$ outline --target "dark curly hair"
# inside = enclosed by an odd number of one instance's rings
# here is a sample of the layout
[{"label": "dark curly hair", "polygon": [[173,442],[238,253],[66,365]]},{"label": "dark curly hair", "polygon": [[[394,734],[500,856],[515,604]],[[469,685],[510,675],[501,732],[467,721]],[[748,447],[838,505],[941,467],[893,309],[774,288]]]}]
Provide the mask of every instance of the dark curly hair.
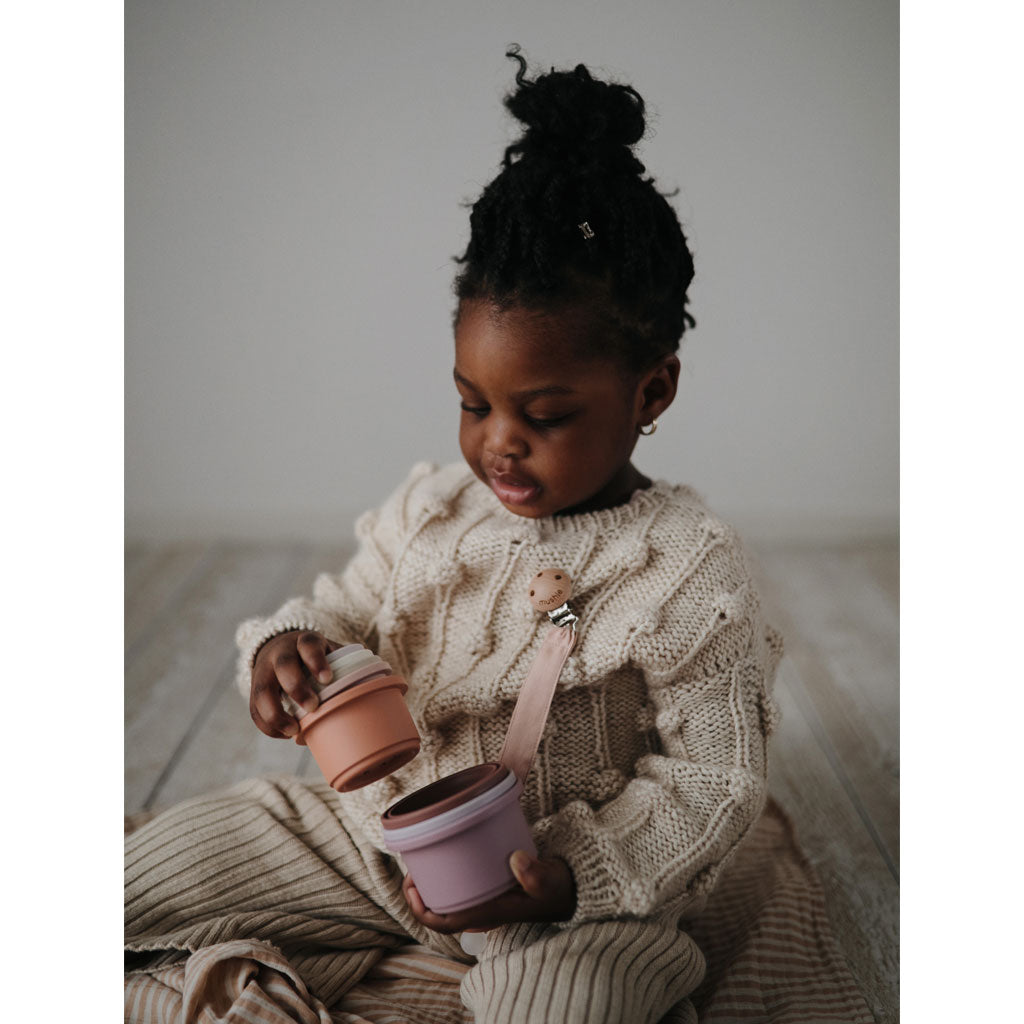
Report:
[{"label": "dark curly hair", "polygon": [[556,315],[571,308],[589,319],[588,351],[618,357],[631,370],[641,370],[678,349],[683,332],[695,323],[686,310],[687,291],[694,274],[693,260],[676,214],[631,150],[645,132],[645,103],[632,86],[596,80],[582,63],[570,71],[555,71],[527,80],[527,63],[515,45],[505,55],[518,62],[517,89],[504,98],[506,108],[527,127],[519,140],[506,148],[502,168],[473,205],[470,219],[471,235],[454,288],[458,300],[484,299],[503,311],[515,307]]}]

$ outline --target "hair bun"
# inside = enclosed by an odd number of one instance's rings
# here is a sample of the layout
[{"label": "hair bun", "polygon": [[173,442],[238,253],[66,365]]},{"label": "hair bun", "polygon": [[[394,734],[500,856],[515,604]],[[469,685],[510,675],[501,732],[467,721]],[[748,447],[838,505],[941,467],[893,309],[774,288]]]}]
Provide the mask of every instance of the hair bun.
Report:
[{"label": "hair bun", "polygon": [[527,63],[516,46],[506,54],[521,65],[516,77],[518,89],[505,98],[505,106],[526,127],[526,131],[513,151],[526,155],[545,155],[556,159],[586,162],[627,157],[629,171],[643,171],[643,166],[632,155],[630,148],[643,137],[645,129],[644,100],[631,86],[595,80],[582,63],[570,71],[552,71],[528,82],[525,77]]}]

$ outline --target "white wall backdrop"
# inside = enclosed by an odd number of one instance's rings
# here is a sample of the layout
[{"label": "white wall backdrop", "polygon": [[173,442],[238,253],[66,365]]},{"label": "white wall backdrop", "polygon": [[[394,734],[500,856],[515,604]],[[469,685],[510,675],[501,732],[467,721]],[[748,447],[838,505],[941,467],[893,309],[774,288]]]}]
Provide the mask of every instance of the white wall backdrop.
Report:
[{"label": "white wall backdrop", "polygon": [[636,462],[648,474],[691,483],[750,537],[843,538],[896,532],[898,497],[898,4],[893,0],[721,0],[546,2],[287,0],[129,0],[126,7],[126,532],[128,540],[209,537],[339,539],[358,512],[384,497],[416,459],[457,460],[457,401],[451,378],[452,259],[468,238],[468,202],[489,180],[514,129],[500,102],[515,77],[504,48],[519,41],[533,67],[587,65],[635,86],[647,100],[653,124],[638,153],[663,190],[680,189],[675,202],[697,260],[691,307],[699,326],[684,340],[681,394],[653,438],[641,439]]}]

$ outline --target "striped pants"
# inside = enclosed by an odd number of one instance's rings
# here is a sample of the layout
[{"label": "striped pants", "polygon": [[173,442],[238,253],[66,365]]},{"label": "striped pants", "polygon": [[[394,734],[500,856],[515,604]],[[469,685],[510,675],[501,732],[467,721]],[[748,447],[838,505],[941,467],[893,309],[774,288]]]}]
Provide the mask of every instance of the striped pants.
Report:
[{"label": "striped pants", "polygon": [[[125,869],[125,944],[128,969],[174,962],[203,948],[240,939],[259,939],[277,948],[313,994],[329,1009],[389,951],[413,941],[464,963],[470,962],[455,937],[431,932],[412,917],[401,891],[402,875],[396,861],[348,829],[335,794],[326,784],[277,777],[252,780],[169,809],[127,837]],[[693,941],[671,920],[591,922],[568,930],[527,922],[490,931],[486,949],[461,981],[461,998],[476,1020],[487,1024],[672,1022],[693,1024],[697,1018],[687,997],[704,978],[704,958]],[[146,1020],[128,1010],[125,1019]]]}]

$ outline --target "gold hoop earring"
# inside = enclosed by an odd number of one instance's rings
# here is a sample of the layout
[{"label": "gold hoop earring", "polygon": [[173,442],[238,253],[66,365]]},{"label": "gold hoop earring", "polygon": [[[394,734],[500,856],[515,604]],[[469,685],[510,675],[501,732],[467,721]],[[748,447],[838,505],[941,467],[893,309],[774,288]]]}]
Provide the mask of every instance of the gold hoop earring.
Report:
[{"label": "gold hoop earring", "polygon": [[638,428],[640,434],[644,436],[649,436],[654,434],[658,426],[657,419],[655,419],[647,426],[650,428],[645,430],[642,426]]}]

